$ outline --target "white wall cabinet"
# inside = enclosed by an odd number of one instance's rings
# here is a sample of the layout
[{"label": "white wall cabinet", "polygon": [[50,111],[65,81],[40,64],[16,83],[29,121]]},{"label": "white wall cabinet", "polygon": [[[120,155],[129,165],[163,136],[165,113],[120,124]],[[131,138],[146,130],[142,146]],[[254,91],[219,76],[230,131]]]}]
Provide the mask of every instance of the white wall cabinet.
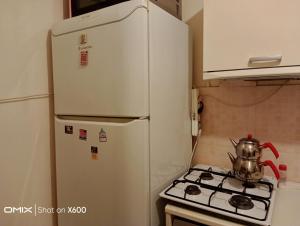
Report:
[{"label": "white wall cabinet", "polygon": [[295,77],[300,75],[300,1],[298,0],[239,0],[228,0],[224,1],[216,0],[206,0],[204,3],[204,79],[247,77],[265,77],[274,76]]}]

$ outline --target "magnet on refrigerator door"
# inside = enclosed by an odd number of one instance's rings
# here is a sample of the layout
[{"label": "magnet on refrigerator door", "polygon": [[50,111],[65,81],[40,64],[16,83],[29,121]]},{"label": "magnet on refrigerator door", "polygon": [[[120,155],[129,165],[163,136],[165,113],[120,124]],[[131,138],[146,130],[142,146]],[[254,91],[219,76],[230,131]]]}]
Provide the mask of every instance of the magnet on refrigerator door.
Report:
[{"label": "magnet on refrigerator door", "polygon": [[102,127],[101,130],[99,133],[99,141],[102,142],[107,142],[107,137],[106,133]]},{"label": "magnet on refrigerator door", "polygon": [[96,146],[91,146],[91,156],[92,160],[98,160],[98,147]]},{"label": "magnet on refrigerator door", "polygon": [[82,140],[87,140],[87,130],[81,129],[79,131],[79,139]]},{"label": "magnet on refrigerator door", "polygon": [[65,134],[73,134],[73,126],[67,125],[65,125]]}]

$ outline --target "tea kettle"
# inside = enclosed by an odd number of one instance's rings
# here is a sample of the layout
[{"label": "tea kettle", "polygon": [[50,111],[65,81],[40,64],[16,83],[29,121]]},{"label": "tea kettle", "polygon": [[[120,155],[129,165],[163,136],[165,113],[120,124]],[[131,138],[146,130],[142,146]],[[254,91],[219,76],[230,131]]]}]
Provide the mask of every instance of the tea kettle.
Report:
[{"label": "tea kettle", "polygon": [[271,160],[259,161],[262,156],[262,151],[264,148],[268,148],[272,151],[276,158],[278,158],[279,154],[275,147],[269,142],[262,144],[260,144],[258,140],[253,138],[252,135],[248,135],[247,138],[242,138],[237,142],[230,138],[231,143],[232,143],[236,150],[237,157],[236,158],[230,153],[227,153],[233,165],[234,175],[239,179],[243,181],[254,183],[258,181],[263,178],[264,172],[264,166],[270,166],[275,175],[276,178],[279,179],[279,172],[277,168]]},{"label": "tea kettle", "polygon": [[243,158],[252,159],[256,159],[261,157],[262,155],[262,150],[266,148],[268,148],[272,151],[276,158],[280,157],[279,156],[279,154],[277,150],[273,145],[273,144],[269,142],[263,143],[265,144],[260,144],[258,140],[254,138],[253,138],[251,134],[250,134],[246,137],[248,138],[241,138],[238,143],[232,139],[230,139],[230,140],[234,147],[235,147],[237,156]]}]

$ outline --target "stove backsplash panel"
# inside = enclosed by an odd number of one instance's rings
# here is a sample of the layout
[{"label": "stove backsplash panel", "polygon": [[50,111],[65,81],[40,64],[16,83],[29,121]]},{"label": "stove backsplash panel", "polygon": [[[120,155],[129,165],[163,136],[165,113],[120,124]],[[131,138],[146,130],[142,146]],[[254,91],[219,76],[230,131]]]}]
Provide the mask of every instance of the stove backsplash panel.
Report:
[{"label": "stove backsplash panel", "polygon": [[[283,163],[288,164],[287,179],[293,181],[300,182],[300,85],[291,85],[292,81],[282,86],[256,86],[250,82],[249,84],[240,82],[237,85],[230,82],[220,82],[218,87],[204,87],[200,88],[200,94],[203,98],[205,109],[201,116],[202,126],[202,132],[194,159],[194,163],[200,163],[220,166],[222,167],[231,168],[231,163],[226,152],[236,153],[228,138],[238,139],[245,136],[250,133],[262,142],[270,141],[275,145],[280,152],[280,159],[276,161],[270,150],[265,149],[263,153],[263,159],[272,159],[276,164]],[[272,171],[265,167],[265,175],[272,175]]]}]

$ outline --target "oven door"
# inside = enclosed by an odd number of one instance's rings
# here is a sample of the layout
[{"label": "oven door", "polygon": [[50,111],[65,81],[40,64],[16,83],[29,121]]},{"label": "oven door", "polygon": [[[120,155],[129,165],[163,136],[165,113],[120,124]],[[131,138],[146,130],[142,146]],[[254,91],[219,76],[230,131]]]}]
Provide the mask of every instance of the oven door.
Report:
[{"label": "oven door", "polygon": [[93,11],[110,6],[116,4],[127,1],[129,0],[69,0],[70,6],[70,16],[72,17],[76,16]]},{"label": "oven door", "polygon": [[173,226],[206,226],[202,224],[198,224],[191,222],[193,221],[189,221],[179,218],[175,218],[173,222]]}]

